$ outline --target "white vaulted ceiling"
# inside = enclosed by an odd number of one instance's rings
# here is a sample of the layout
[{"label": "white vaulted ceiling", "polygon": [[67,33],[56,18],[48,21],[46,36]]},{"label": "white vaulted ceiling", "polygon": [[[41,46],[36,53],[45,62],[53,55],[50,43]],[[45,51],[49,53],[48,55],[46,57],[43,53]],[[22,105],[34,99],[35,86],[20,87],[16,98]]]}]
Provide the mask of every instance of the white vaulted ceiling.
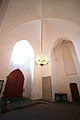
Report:
[{"label": "white vaulted ceiling", "polygon": [[[0,23],[0,54],[3,54],[1,58],[1,71],[3,70],[6,72],[7,71],[12,49],[15,43],[20,40],[28,40],[29,44],[30,43],[34,50],[35,55],[41,54],[40,53],[40,49],[41,31],[41,20],[42,22],[42,29],[43,49],[44,53],[49,56],[51,47],[52,47],[54,41],[55,41],[60,38],[65,38],[75,41],[73,40],[79,41],[80,32],[80,0],[5,0],[7,1],[3,0],[3,7],[1,3],[1,10],[0,12],[3,19],[2,20]],[[6,59],[7,59],[4,66],[2,65],[5,60]],[[7,8],[5,10],[5,12],[3,12],[3,8]],[[4,77],[4,73],[5,72],[1,73]],[[5,67],[6,65],[6,69]]]},{"label": "white vaulted ceiling", "polygon": [[[53,51],[54,47],[58,44],[60,40],[71,40],[75,48],[79,61],[80,63],[80,0],[2,0],[2,3],[0,9],[0,57],[0,79],[4,79],[5,80],[8,73],[9,68],[10,60],[12,53],[13,48],[16,43],[21,40],[27,40],[32,47],[34,51],[34,55],[36,56],[40,54],[41,44],[41,39],[42,41],[42,45],[43,49],[42,51],[45,55],[49,57],[49,64],[46,66],[42,68],[41,67],[34,64],[34,78],[33,83],[34,81],[33,88],[33,98],[37,98],[41,99],[42,95],[42,81],[41,83],[42,76],[50,76],[54,77],[52,78],[55,85],[55,83],[53,69],[53,68],[56,69],[57,68],[53,66],[54,59],[53,61]],[[80,78],[80,76],[77,77]]]},{"label": "white vaulted ceiling", "polygon": [[6,13],[1,26],[1,35],[2,35],[4,31],[5,33],[12,29],[18,25],[22,24],[26,22],[32,21],[38,19],[47,18],[51,18],[55,19],[54,18],[67,20],[80,25],[80,0],[7,0],[8,4],[8,8],[6,8]]}]

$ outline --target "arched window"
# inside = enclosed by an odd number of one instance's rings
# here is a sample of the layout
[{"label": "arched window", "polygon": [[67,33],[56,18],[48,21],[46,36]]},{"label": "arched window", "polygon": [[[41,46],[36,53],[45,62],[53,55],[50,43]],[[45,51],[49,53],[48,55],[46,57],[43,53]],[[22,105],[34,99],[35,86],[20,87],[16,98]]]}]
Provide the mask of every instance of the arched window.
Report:
[{"label": "arched window", "polygon": [[29,43],[28,44],[27,40],[22,40],[18,42],[14,45],[14,47],[12,53],[9,67],[9,71],[8,74],[15,69],[18,69],[19,68],[22,72],[24,75],[25,80],[24,81],[24,94],[23,92],[24,96],[30,97],[31,93],[31,88],[32,84],[31,86],[33,78],[34,63],[34,53],[33,49]]}]

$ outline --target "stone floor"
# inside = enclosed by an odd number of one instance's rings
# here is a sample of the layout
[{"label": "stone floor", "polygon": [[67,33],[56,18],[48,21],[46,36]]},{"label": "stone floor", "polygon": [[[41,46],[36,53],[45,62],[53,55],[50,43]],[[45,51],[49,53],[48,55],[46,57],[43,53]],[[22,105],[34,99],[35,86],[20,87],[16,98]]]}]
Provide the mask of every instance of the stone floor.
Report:
[{"label": "stone floor", "polygon": [[[69,103],[65,102],[61,103],[57,102],[53,102],[35,101],[35,102],[34,106],[33,104],[29,106],[26,105],[25,107],[22,107],[18,109],[13,109],[10,111],[3,114],[0,113],[0,120],[80,120],[80,104],[78,103]],[[24,104],[25,106],[25,103]],[[39,104],[36,104],[37,103]]]},{"label": "stone floor", "polygon": [[[19,109],[31,106],[38,104],[42,103],[40,104],[45,103],[46,104],[47,103],[48,105],[48,102],[44,101],[39,100],[41,101],[38,100],[38,101],[27,99],[20,99],[18,100],[7,100],[7,111],[5,112],[8,112]],[[0,106],[0,111],[3,112],[1,111],[3,106]],[[2,102],[1,100],[0,102]],[[4,107],[3,109],[5,109]]]}]

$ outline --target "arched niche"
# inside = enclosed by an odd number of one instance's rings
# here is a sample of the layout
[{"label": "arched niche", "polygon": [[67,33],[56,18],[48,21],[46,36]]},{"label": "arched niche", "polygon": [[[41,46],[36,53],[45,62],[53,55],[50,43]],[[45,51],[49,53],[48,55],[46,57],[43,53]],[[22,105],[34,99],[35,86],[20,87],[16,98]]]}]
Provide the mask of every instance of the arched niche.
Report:
[{"label": "arched niche", "polygon": [[26,41],[28,40],[23,40],[19,41],[14,45],[10,61],[8,72],[8,74],[12,71],[16,69],[20,69],[22,72],[24,76],[24,80],[23,91],[23,96],[26,97],[31,98],[32,94],[32,90],[33,78],[34,64],[34,53],[33,49],[29,43],[29,42]]},{"label": "arched niche", "polygon": [[61,39],[55,42],[51,56],[52,71],[53,87],[53,92],[56,93],[67,93],[68,97],[68,100],[71,101],[72,101],[71,93],[69,84],[72,82],[74,82],[78,84],[78,88],[80,83],[79,81],[80,75],[79,73],[80,69],[79,71],[80,66],[77,54],[76,55],[76,51],[73,43],[71,40],[63,39]]}]

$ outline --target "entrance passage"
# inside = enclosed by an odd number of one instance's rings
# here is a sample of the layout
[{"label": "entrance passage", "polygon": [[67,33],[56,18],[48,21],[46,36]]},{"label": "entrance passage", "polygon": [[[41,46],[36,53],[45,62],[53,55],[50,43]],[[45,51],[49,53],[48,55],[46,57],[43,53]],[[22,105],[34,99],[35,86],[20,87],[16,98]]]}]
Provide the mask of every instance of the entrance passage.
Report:
[{"label": "entrance passage", "polygon": [[43,77],[42,80],[42,86],[43,94],[43,98],[44,100],[48,100],[51,101],[52,99],[52,91],[51,80],[51,76],[46,76],[48,77]]},{"label": "entrance passage", "polygon": [[7,78],[7,83],[6,81],[5,89],[3,94],[3,98],[9,98],[22,97],[23,88],[24,78],[23,74],[19,69],[15,69],[17,70],[12,71]]},{"label": "entrance passage", "polygon": [[79,102],[79,93],[78,88],[76,83],[71,83],[70,86],[72,97],[73,102]]}]

